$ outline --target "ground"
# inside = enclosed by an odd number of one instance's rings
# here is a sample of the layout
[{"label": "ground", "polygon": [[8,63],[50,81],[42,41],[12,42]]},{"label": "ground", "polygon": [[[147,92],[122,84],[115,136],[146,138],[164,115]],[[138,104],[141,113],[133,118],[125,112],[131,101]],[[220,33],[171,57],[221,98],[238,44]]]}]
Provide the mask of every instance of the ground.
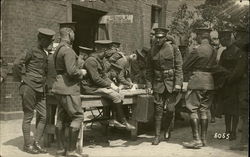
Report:
[{"label": "ground", "polygon": [[[157,146],[150,145],[153,138],[153,131],[152,124],[140,124],[139,130],[139,135],[137,141],[131,141],[129,138],[129,133],[125,130],[109,129],[109,137],[105,136],[104,132],[105,128],[98,124],[94,124],[93,126],[87,125],[86,132],[84,136],[85,140],[84,149],[83,147],[84,153],[90,154],[90,157],[99,157],[103,156],[110,157],[110,156],[137,157],[141,156],[144,157],[210,157],[246,157],[249,153],[246,151],[233,151],[229,150],[229,146],[233,144],[238,141],[231,142],[225,139],[215,139],[214,136],[215,133],[223,133],[225,127],[224,124],[223,119],[215,119],[217,120],[215,124],[209,124],[208,133],[208,142],[209,146],[204,148],[195,150],[183,148],[181,144],[183,141],[187,141],[191,140],[191,130],[187,122],[188,121],[177,121],[172,134],[172,139],[168,142],[163,141]],[[46,157],[51,157],[55,156],[55,144],[48,148],[49,154],[30,155],[22,151],[23,143],[23,139],[21,129],[22,120],[18,120],[2,121],[0,123],[1,136],[0,138],[1,144],[1,148],[0,146],[1,157],[29,157],[33,156]],[[240,136],[240,132],[238,136]]]}]

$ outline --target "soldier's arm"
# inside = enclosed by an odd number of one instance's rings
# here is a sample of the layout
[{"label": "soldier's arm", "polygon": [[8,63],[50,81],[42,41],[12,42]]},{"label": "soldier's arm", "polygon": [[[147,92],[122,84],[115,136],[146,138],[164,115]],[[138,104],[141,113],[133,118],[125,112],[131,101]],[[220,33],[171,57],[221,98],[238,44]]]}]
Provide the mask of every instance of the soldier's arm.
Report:
[{"label": "soldier's arm", "polygon": [[182,68],[183,62],[182,58],[181,53],[178,49],[179,48],[175,47],[175,85],[180,85],[181,87],[183,80],[183,72]]},{"label": "soldier's arm", "polygon": [[26,51],[23,53],[17,58],[16,59],[13,64],[12,71],[13,69],[13,75],[15,80],[20,81],[22,80],[22,76],[26,70],[25,68],[25,64],[26,66],[30,60],[32,56],[31,51]]},{"label": "soldier's arm", "polygon": [[247,74],[246,68],[247,70],[247,58],[248,58],[245,52],[244,52],[240,50],[239,50],[238,54],[237,58],[238,57],[236,65],[230,76],[229,75],[228,83],[232,83],[239,80],[246,72]]},{"label": "soldier's arm", "polygon": [[111,87],[111,83],[110,82],[106,80],[101,77],[100,76],[98,72],[98,65],[96,61],[90,58],[85,62],[85,66],[87,71],[89,75],[92,80],[97,86],[105,88],[107,87]]},{"label": "soldier's arm", "polygon": [[81,72],[76,59],[76,56],[73,50],[69,48],[65,48],[63,47],[61,51],[64,51],[64,60],[67,73],[69,76],[80,79],[82,78],[82,72]]}]

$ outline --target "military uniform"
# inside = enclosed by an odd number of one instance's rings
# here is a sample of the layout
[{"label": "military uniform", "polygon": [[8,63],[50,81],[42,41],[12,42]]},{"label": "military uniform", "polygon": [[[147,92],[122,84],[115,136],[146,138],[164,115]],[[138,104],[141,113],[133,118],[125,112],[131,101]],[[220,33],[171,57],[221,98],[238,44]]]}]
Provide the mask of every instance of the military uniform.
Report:
[{"label": "military uniform", "polygon": [[[158,144],[159,142],[161,126],[161,123],[163,112],[164,105],[167,109],[167,118],[166,123],[165,138],[169,139],[170,130],[170,125],[172,121],[174,114],[175,107],[174,104],[176,104],[172,102],[170,106],[168,101],[170,97],[175,97],[177,93],[174,92],[174,89],[177,84],[180,88],[182,85],[183,76],[182,73],[182,59],[181,54],[177,48],[168,42],[166,40],[162,45],[158,45],[154,44],[148,56],[147,63],[147,87],[150,88],[152,87],[154,97],[155,109],[155,113],[156,137],[152,144]],[[163,34],[162,36],[166,36],[166,32],[162,32],[163,29],[155,29],[156,39],[154,40],[158,40],[156,36]]]},{"label": "military uniform", "polygon": [[[72,43],[70,35],[74,33],[71,27],[73,24],[73,27],[75,23],[66,23],[69,25],[64,26],[64,24],[60,25],[61,40],[55,51],[54,56],[54,62],[57,75],[55,83],[53,85],[52,90],[58,102],[58,110],[56,128],[56,132],[57,140],[58,144],[57,155],[62,155],[66,150],[66,156],[80,156],[76,151],[76,145],[79,133],[82,123],[84,119],[84,114],[81,106],[80,89],[79,84],[85,74],[81,68],[82,62],[78,60],[78,57],[75,52],[72,48]],[[68,145],[65,144],[66,140],[64,131],[66,127],[69,127],[68,141]]]},{"label": "military uniform", "polygon": [[[189,143],[185,141],[183,144],[185,147],[196,148],[206,145],[206,136],[207,132],[208,120],[207,114],[210,106],[213,100],[213,92],[214,86],[212,74],[210,72],[210,65],[214,65],[215,63],[216,52],[214,51],[212,46],[209,43],[210,35],[205,31],[211,31],[205,29],[203,33],[201,29],[201,31],[197,38],[201,40],[201,42],[197,49],[191,52],[184,62],[183,66],[184,78],[185,81],[188,82],[188,89],[187,93],[185,97],[187,109],[190,111],[190,116],[191,120],[190,121],[194,140]],[[200,124],[197,120],[201,119],[201,140],[200,137],[199,131],[198,129]]]},{"label": "military uniform", "polygon": [[[46,122],[46,112],[45,93],[44,95],[45,90],[45,86],[47,70],[47,61],[48,55],[46,50],[40,44],[36,47],[31,49],[20,55],[15,61],[13,67],[14,76],[17,80],[21,81],[20,90],[20,94],[22,98],[22,105],[24,113],[23,122],[22,126],[24,139],[24,150],[30,153],[46,153],[46,151],[38,148],[38,152],[34,151],[30,146],[31,142],[30,137],[30,129],[31,121],[33,117],[34,113],[34,108],[37,112],[39,121],[37,121],[37,125],[36,130],[34,146],[36,147],[36,143],[39,143],[44,131]],[[51,30],[42,28],[38,30],[39,32],[38,36],[42,37],[42,36],[48,40],[52,41],[52,37],[54,36],[55,32]]]}]

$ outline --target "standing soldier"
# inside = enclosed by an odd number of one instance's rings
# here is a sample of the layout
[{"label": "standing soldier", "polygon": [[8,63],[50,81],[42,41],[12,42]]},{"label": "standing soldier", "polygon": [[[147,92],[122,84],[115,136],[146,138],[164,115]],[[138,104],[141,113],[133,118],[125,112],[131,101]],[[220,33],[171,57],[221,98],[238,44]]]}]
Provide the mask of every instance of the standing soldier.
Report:
[{"label": "standing soldier", "polygon": [[[33,154],[44,153],[48,153],[45,149],[40,146],[40,140],[44,132],[45,127],[46,123],[46,114],[45,89],[45,82],[46,80],[47,66],[48,48],[52,43],[55,32],[49,29],[44,28],[40,28],[38,35],[38,43],[37,47],[32,48],[31,50],[27,51],[14,61],[13,71],[16,76],[18,80],[21,80],[20,90],[20,94],[22,98],[22,102],[23,110],[24,114],[22,127],[24,139],[24,151]],[[38,118],[35,136],[35,140],[33,144],[31,144],[30,133],[30,127],[32,119],[34,114],[34,110],[36,110],[38,115],[37,118]]]},{"label": "standing soldier", "polygon": [[[210,30],[205,28],[195,30],[197,31],[197,41],[200,45],[193,51],[187,57],[184,63],[183,62],[184,81],[188,83],[188,89],[187,93],[185,97],[186,101],[186,106],[190,113],[190,124],[192,129],[193,137],[193,141],[189,142],[183,142],[183,146],[189,148],[199,148],[206,145],[206,139],[208,123],[208,111],[213,99],[212,98],[212,91],[210,91],[214,89],[213,78],[208,68],[210,64],[213,64],[213,59],[215,62],[215,58],[211,59],[214,54],[213,48],[210,44],[210,36],[209,34]],[[201,126],[201,139],[199,132],[199,126]],[[199,121],[200,118],[200,123]]]},{"label": "standing soldier", "polygon": [[[249,140],[248,133],[248,128],[249,122],[248,124],[249,99],[248,90],[249,84],[248,79],[249,79],[247,62],[248,63],[249,44],[249,27],[245,27],[241,25],[237,25],[236,36],[236,44],[240,49],[239,54],[239,58],[237,66],[238,68],[233,72],[238,72],[237,74],[241,72],[240,71],[244,72],[241,74],[243,74],[239,80],[239,88],[238,92],[239,102],[239,110],[240,118],[242,121],[242,129],[241,127],[242,132],[240,140],[237,144],[231,147],[230,148],[230,149],[235,150],[248,150],[248,138]],[[242,63],[241,64],[241,65],[238,64]]]},{"label": "standing soldier", "polygon": [[[61,27],[60,32],[60,36],[61,40],[54,54],[54,60],[56,72],[57,74],[55,83],[53,85],[52,91],[57,99],[59,104],[58,107],[58,117],[56,127],[56,134],[58,142],[65,143],[64,132],[64,127],[69,123],[70,126],[69,131],[68,144],[66,148],[66,156],[74,157],[89,156],[87,155],[81,155],[76,152],[76,145],[80,128],[84,118],[83,111],[81,107],[80,88],[79,84],[78,84],[81,80],[86,74],[86,70],[80,68],[81,65],[78,64],[78,58],[76,54],[72,48],[72,44],[74,40],[74,33],[71,27],[74,23],[72,25]],[[64,148],[59,148],[56,155],[63,155],[65,152]],[[59,149],[63,149],[61,151]]]},{"label": "standing soldier", "polygon": [[[166,125],[166,129],[164,135],[164,137],[167,141],[170,137],[170,125],[174,116],[175,105],[170,105],[169,98],[177,95],[177,91],[181,89],[183,77],[182,68],[182,59],[181,54],[178,49],[174,48],[173,45],[166,41],[166,35],[169,30],[162,28],[155,28],[155,42],[148,56],[146,77],[147,81],[147,89],[148,93],[151,93],[151,88],[153,91],[155,107],[155,137],[152,143],[154,145],[158,145],[160,142],[160,138],[161,126],[164,106],[167,108]],[[174,102],[170,104],[175,104]]]}]

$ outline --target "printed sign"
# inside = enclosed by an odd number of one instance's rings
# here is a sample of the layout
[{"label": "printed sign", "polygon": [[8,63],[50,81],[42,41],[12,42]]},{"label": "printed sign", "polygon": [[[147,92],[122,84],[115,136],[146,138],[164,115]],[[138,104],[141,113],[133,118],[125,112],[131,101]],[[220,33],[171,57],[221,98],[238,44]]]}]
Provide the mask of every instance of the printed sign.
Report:
[{"label": "printed sign", "polygon": [[133,15],[106,15],[102,17],[100,23],[104,23],[102,24],[107,23],[133,23]]}]

